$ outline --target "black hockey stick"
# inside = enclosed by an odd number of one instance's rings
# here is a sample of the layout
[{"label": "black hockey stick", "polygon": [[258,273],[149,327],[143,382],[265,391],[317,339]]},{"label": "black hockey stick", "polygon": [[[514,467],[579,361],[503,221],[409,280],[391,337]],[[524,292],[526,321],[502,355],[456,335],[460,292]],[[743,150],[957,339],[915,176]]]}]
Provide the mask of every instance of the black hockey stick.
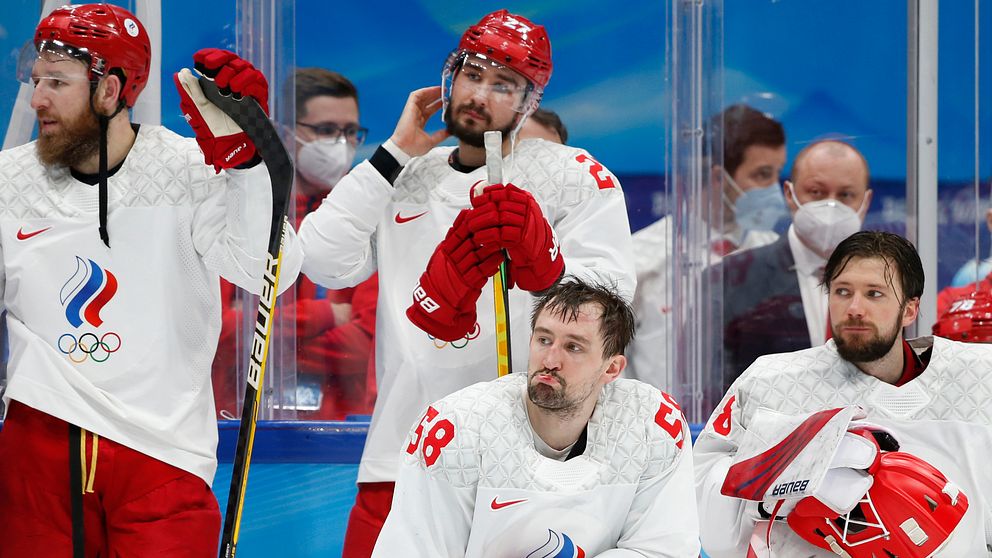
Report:
[{"label": "black hockey stick", "polygon": [[250,351],[245,395],[220,548],[220,558],[233,558],[236,552],[248,475],[258,417],[264,376],[272,327],[273,311],[278,288],[279,273],[281,266],[283,236],[294,177],[292,162],[273,124],[258,103],[251,97],[236,98],[230,95],[223,95],[211,80],[201,76],[199,82],[205,96],[231,118],[249,137],[268,169],[272,191],[272,214],[265,274]]}]

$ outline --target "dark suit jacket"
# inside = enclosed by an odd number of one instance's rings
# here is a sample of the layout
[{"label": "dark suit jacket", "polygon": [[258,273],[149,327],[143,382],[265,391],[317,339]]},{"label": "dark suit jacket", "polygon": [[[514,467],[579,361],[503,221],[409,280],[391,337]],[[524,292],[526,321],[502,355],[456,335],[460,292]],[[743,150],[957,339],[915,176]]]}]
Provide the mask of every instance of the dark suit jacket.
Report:
[{"label": "dark suit jacket", "polygon": [[722,269],[723,287],[722,320],[713,322],[723,324],[723,376],[726,389],[759,355],[794,351],[811,347],[794,259],[791,252],[787,235],[783,234],[777,241],[771,244],[729,255],[718,266]]}]

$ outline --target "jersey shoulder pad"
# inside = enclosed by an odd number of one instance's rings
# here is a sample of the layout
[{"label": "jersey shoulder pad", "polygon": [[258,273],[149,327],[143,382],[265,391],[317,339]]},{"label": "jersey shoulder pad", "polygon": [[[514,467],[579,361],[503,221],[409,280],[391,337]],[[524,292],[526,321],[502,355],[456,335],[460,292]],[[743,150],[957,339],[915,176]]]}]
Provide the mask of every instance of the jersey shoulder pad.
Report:
[{"label": "jersey shoulder pad", "polygon": [[434,148],[424,155],[410,160],[403,168],[393,184],[394,192],[394,200],[402,201],[408,203],[425,203],[429,197],[429,193],[449,175],[455,171],[449,166],[448,159],[454,148],[447,146]]},{"label": "jersey shoulder pad", "polygon": [[519,375],[510,375],[502,379],[474,384],[447,396],[429,406],[412,428],[406,441],[405,450],[406,459],[415,461],[430,476],[444,479],[456,486],[470,486],[477,483],[479,475],[478,456],[487,439],[493,437],[493,433],[505,427],[503,423],[513,412],[513,392],[519,393]]},{"label": "jersey shoulder pad", "polygon": [[595,416],[607,431],[607,437],[619,448],[626,447],[630,455],[639,455],[645,475],[652,476],[674,464],[679,454],[690,447],[691,441],[688,426],[680,407],[673,397],[648,384],[633,379],[618,379],[604,387],[604,396],[601,400],[600,417]]},{"label": "jersey shoulder pad", "polygon": [[596,195],[618,195],[622,192],[619,180],[599,161],[582,149],[544,141],[542,142],[526,142],[518,146],[511,158],[515,172],[512,178],[522,183],[517,185],[531,190],[546,191],[546,195],[560,197],[563,203],[578,202]]},{"label": "jersey shoulder pad", "polygon": [[212,167],[205,164],[202,153],[193,138],[184,137],[162,126],[142,125],[138,133],[121,173],[128,182],[128,189],[118,204],[129,206],[179,205],[192,199],[199,200],[218,195],[228,177],[226,172],[216,174]]},{"label": "jersey shoulder pad", "polygon": [[0,151],[0,215],[9,218],[31,218],[51,216],[58,213],[59,203],[56,192],[70,187],[71,178],[68,169],[64,167],[46,167],[37,159],[36,142],[32,142]]}]

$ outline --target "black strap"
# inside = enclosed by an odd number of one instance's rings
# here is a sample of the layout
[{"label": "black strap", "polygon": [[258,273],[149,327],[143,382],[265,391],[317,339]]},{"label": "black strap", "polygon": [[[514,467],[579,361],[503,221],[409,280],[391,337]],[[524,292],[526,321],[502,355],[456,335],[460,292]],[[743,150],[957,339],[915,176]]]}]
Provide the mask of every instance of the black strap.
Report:
[{"label": "black strap", "polygon": [[100,126],[99,165],[98,175],[99,177],[99,230],[100,236],[106,246],[109,248],[109,234],[107,228],[108,183],[108,130],[109,118],[100,114],[98,118]]},{"label": "black strap", "polygon": [[73,558],[84,558],[85,542],[83,516],[83,502],[82,457],[81,448],[82,438],[81,429],[77,426],[69,424],[69,472],[70,480],[69,485],[71,509]]}]

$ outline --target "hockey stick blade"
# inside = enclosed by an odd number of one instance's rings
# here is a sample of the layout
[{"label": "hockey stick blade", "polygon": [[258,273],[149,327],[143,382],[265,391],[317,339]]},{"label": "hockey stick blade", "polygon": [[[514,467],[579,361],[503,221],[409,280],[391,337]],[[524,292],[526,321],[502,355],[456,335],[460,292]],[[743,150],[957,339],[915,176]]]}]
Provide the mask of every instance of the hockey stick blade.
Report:
[{"label": "hockey stick blade", "polygon": [[[511,360],[510,331],[510,319],[508,301],[507,264],[508,257],[504,250],[504,260],[500,265],[499,271],[493,276],[493,288],[498,378],[510,373]],[[503,184],[503,176],[502,133],[498,131],[486,131],[484,135],[484,143],[486,151],[486,159],[487,179],[490,184]]]},{"label": "hockey stick blade", "polygon": [[253,336],[249,351],[249,369],[246,381],[246,388],[219,554],[220,558],[235,558],[256,426],[272,328],[272,322],[281,264],[283,236],[294,177],[292,162],[272,122],[255,99],[248,97],[237,98],[221,94],[216,85],[208,78],[200,77],[199,82],[205,96],[231,118],[246,133],[264,162],[269,174],[272,191],[272,218],[268,242],[266,267]]}]

